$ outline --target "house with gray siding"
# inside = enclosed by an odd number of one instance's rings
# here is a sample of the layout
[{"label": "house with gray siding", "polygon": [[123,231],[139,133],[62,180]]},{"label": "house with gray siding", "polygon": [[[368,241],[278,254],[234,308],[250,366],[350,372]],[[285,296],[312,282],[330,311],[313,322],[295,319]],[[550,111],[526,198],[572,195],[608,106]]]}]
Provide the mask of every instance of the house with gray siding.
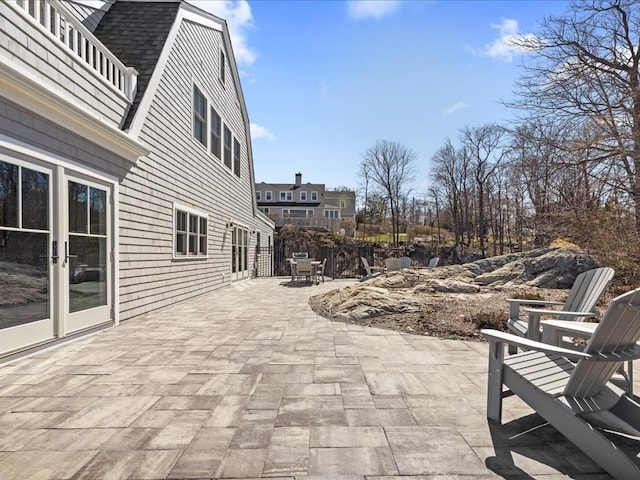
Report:
[{"label": "house with gray siding", "polygon": [[0,185],[0,357],[114,324],[248,278],[269,262],[255,260],[269,254],[275,223],[257,209],[248,115],[226,22],[183,1],[146,2],[111,0],[16,0],[0,4]]},{"label": "house with gray siding", "polygon": [[319,228],[335,232],[339,231],[342,219],[350,219],[355,220],[356,210],[356,196],[354,191],[340,190],[327,190],[324,183],[302,183],[302,173],[296,173],[294,183],[272,183],[260,182],[256,184],[256,198],[259,209],[275,222],[277,227],[288,225],[312,228]]}]

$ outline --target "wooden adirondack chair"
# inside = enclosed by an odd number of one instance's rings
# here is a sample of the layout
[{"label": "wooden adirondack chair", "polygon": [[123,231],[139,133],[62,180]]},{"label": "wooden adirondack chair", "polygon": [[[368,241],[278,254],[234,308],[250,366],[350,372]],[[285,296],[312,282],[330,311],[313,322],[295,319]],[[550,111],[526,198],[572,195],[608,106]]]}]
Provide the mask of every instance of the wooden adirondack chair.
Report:
[{"label": "wooden adirondack chair", "polygon": [[[541,333],[539,324],[541,316],[552,316],[558,319],[580,321],[597,314],[593,311],[595,306],[614,276],[614,270],[608,267],[601,267],[584,272],[577,276],[565,303],[540,300],[506,299],[510,306],[508,325],[509,332],[524,337],[534,340],[540,340]],[[520,305],[529,306],[562,306],[561,310],[537,308],[529,308],[523,309],[528,316],[527,320],[522,319],[520,315]]]},{"label": "wooden adirondack chair", "polygon": [[365,278],[363,279],[368,279],[381,274],[386,270],[384,267],[370,266],[367,259],[364,257],[360,257],[364,268],[367,274]]},{"label": "wooden adirondack chair", "polygon": [[[640,288],[617,297],[612,301],[583,351],[577,351],[538,342],[495,330],[482,330],[483,336],[490,342],[488,384],[487,417],[494,422],[501,422],[502,400],[509,392],[503,393],[503,385],[517,395],[555,428],[615,478],[622,479],[640,479],[640,467],[617,445],[595,427],[602,426],[614,432],[640,437],[640,404],[608,380],[621,366],[623,362],[640,358],[640,346],[636,343],[640,336]],[[522,353],[504,357],[504,344],[511,344],[528,349]]]}]

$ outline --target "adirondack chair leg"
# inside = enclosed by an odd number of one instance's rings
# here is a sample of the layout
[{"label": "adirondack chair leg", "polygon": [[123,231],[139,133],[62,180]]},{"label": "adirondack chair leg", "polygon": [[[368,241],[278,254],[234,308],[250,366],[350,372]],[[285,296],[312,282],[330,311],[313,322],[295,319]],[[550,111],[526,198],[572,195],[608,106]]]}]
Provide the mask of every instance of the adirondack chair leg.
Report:
[{"label": "adirondack chair leg", "polygon": [[[617,448],[615,444],[583,418],[574,415],[560,402],[528,384],[528,382],[517,375],[512,375],[508,372],[502,375],[509,377],[504,379],[513,392],[521,398],[557,430],[612,476],[617,479],[640,479],[640,470],[636,465],[634,461]],[[628,410],[632,407],[622,404],[619,409]]]},{"label": "adirondack chair leg", "polygon": [[504,356],[504,348],[502,342],[490,342],[488,373],[487,410],[487,419],[501,423],[502,405],[503,368]]}]

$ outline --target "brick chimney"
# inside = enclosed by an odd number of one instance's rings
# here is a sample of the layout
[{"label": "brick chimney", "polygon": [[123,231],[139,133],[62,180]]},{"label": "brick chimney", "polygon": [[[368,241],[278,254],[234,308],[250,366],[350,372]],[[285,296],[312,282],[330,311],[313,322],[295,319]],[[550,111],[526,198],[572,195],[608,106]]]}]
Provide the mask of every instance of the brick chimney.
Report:
[{"label": "brick chimney", "polygon": [[296,186],[300,186],[302,181],[302,173],[299,172],[295,174],[295,184]]}]

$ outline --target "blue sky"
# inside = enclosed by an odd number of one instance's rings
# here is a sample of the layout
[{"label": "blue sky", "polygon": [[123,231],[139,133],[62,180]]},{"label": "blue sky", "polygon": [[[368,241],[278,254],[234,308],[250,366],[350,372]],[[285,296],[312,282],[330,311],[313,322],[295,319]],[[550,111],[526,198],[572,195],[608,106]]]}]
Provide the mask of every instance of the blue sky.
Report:
[{"label": "blue sky", "polygon": [[379,138],[397,142],[414,151],[417,156],[414,195],[422,196],[429,187],[430,158],[448,138],[455,139],[460,129],[492,122],[504,123],[514,114],[500,103],[511,98],[524,54],[509,47],[509,36],[531,34],[545,15],[565,13],[566,1],[431,1],[357,0],[305,1],[301,0],[215,1],[190,0],[196,5],[226,19],[229,25],[252,129],[252,140],[256,182],[293,183],[296,171],[303,174],[303,182],[325,183],[328,188],[343,186],[355,189],[359,186],[358,170],[363,155]]}]

